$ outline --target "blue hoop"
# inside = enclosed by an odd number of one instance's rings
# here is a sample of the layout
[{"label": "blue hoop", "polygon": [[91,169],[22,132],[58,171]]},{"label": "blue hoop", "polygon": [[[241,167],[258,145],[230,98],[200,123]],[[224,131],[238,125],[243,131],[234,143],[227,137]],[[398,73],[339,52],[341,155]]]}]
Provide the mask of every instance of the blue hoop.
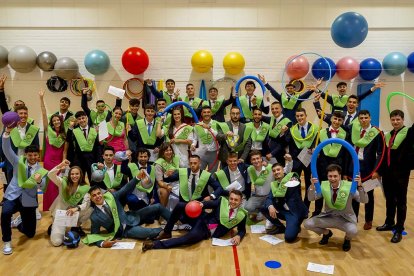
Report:
[{"label": "blue hoop", "polygon": [[299,99],[298,97],[290,95],[287,91],[285,85],[285,79],[284,79],[287,67],[297,58],[304,55],[309,54],[311,54],[319,56],[319,57],[324,59],[324,60],[327,64],[328,65],[330,78],[327,80],[324,89],[321,91],[324,92],[327,90],[329,83],[330,83],[333,76],[332,75],[332,69],[327,59],[321,55],[313,52],[305,52],[303,53],[298,55],[291,59],[285,66],[285,68],[282,74],[281,84],[284,91],[288,98],[292,98],[297,100],[298,101],[302,101],[313,100],[314,98],[315,97],[304,99]]},{"label": "blue hoop", "polygon": [[344,140],[336,138],[330,138],[326,140],[325,140],[318,145],[314,150],[311,160],[311,169],[312,177],[318,179],[318,183],[315,184],[315,188],[317,193],[319,194],[321,193],[321,189],[316,165],[319,152],[328,144],[337,143],[335,144],[340,144],[343,146],[348,150],[351,155],[353,162],[353,176],[351,189],[351,193],[355,193],[357,186],[355,179],[358,175],[360,169],[358,156],[355,150],[352,145]]},{"label": "blue hoop", "polygon": [[265,86],[261,80],[258,77],[250,75],[248,75],[241,78],[237,81],[235,86],[236,94],[236,105],[239,107],[240,111],[240,115],[242,119],[244,116],[241,106],[239,98],[239,91],[240,85],[244,80],[248,79],[252,79],[259,83],[259,84],[261,87],[263,94],[264,94],[266,90]]},{"label": "blue hoop", "polygon": [[190,105],[186,102],[182,101],[178,101],[172,103],[165,108],[164,111],[160,112],[157,113],[157,116],[160,117],[166,113],[171,109],[177,106],[179,106],[183,105],[187,108],[188,108],[192,115],[195,122],[196,123],[200,122],[199,121],[197,115],[191,105]]}]

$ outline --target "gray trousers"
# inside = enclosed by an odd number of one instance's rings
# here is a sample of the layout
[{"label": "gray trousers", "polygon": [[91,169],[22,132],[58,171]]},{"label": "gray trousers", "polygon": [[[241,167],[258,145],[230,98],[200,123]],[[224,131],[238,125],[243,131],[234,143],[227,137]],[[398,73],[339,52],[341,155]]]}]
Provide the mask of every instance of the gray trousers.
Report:
[{"label": "gray trousers", "polygon": [[310,230],[320,235],[324,233],[324,231],[330,228],[338,229],[346,233],[346,239],[350,239],[354,238],[357,234],[357,224],[349,221],[344,218],[340,216],[329,216],[325,215],[321,216],[319,215],[305,220],[304,225],[305,229]]},{"label": "gray trousers", "polygon": [[[217,154],[214,150],[214,152],[210,151],[200,151],[196,153],[199,154],[200,154],[201,162],[201,170],[205,169],[206,167],[208,168],[210,173],[214,173],[217,171],[220,161],[217,159],[216,163],[215,161],[216,159]],[[212,167],[210,166],[212,166],[214,162],[215,162],[214,166]]]},{"label": "gray trousers", "polygon": [[250,197],[246,203],[245,208],[249,213],[255,213],[259,212],[262,207],[263,207],[267,197],[267,195],[261,196],[254,195]]}]

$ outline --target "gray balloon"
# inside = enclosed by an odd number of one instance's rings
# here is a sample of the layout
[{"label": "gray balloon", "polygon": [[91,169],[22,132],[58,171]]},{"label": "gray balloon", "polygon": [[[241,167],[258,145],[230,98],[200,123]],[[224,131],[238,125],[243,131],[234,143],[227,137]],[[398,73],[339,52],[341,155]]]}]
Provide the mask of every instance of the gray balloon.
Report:
[{"label": "gray balloon", "polygon": [[0,45],[0,68],[2,68],[6,66],[7,66],[8,62],[8,52],[9,54],[8,50],[4,47]]},{"label": "gray balloon", "polygon": [[48,51],[44,51],[37,56],[37,58],[36,62],[39,68],[44,71],[53,71],[57,58],[53,53]]},{"label": "gray balloon", "polygon": [[77,77],[79,69],[79,67],[76,61],[69,57],[62,57],[64,58],[59,58],[56,62],[54,68],[56,75],[64,79],[69,80],[70,80]]},{"label": "gray balloon", "polygon": [[36,66],[36,60],[37,56],[35,52],[32,48],[25,46],[17,46],[13,48],[9,51],[8,57],[8,61],[11,67],[16,71],[22,73],[27,73],[32,71]]}]

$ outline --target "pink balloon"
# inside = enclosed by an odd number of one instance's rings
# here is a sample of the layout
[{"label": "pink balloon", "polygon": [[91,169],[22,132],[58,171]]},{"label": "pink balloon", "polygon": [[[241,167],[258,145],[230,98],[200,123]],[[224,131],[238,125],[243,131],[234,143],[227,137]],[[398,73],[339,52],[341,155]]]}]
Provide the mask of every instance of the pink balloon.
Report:
[{"label": "pink balloon", "polygon": [[336,64],[336,72],[339,78],[343,80],[350,80],[354,78],[358,75],[360,67],[359,62],[355,59],[351,57],[342,57]]},{"label": "pink balloon", "polygon": [[300,79],[306,76],[309,71],[309,63],[305,56],[300,56],[296,58],[294,58],[298,55],[293,55],[286,60],[285,66],[287,66],[286,71],[287,75],[292,79]]}]

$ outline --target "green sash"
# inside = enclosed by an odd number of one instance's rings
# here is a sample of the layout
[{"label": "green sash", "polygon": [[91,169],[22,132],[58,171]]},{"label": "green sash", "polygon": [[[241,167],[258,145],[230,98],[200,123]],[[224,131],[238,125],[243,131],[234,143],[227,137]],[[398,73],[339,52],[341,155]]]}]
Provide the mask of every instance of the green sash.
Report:
[{"label": "green sash", "polygon": [[217,178],[223,189],[226,189],[230,184],[229,180],[226,175],[224,171],[222,170],[218,170],[220,171],[216,171],[216,174],[215,172]]},{"label": "green sash", "polygon": [[226,228],[231,229],[236,226],[246,217],[247,213],[247,212],[244,208],[240,206],[237,210],[237,212],[236,216],[232,219],[229,218],[229,213],[230,209],[229,202],[225,197],[221,197],[220,210],[220,224],[221,224],[226,227]]},{"label": "green sash", "polygon": [[[337,157],[342,147],[342,145],[337,143],[332,143],[334,144],[327,144],[324,148],[323,146],[323,151],[325,155],[326,156],[334,158]],[[329,138],[327,134],[327,130],[329,129],[322,129],[320,132],[320,140],[321,142],[326,140]],[[344,140],[346,136],[346,131],[341,128],[339,128],[339,133],[338,133],[336,138]]]},{"label": "green sash", "polygon": [[91,110],[90,115],[92,122],[92,123],[94,126],[99,125],[99,123],[106,120],[108,114],[108,110],[104,110],[104,112],[100,113],[94,110]]},{"label": "green sash", "polygon": [[[242,142],[237,145],[237,146],[233,148],[233,151],[237,153],[244,148],[245,145],[247,141],[251,136],[253,129],[250,125],[244,125],[246,126],[244,131],[243,138]],[[223,132],[225,134],[231,130],[227,124],[228,123],[219,123],[219,125]],[[239,126],[240,128],[240,125]]]},{"label": "green sash", "polygon": [[17,173],[18,181],[18,186],[25,189],[31,189],[36,187],[37,183],[35,179],[34,180],[34,175],[37,173],[41,175],[41,178],[43,178],[47,175],[48,171],[46,169],[42,168],[39,169],[28,178],[27,177],[27,173],[26,158],[22,156],[20,158],[19,156],[18,167],[18,175]]},{"label": "green sash", "polygon": [[348,100],[349,96],[347,95],[340,96],[338,95],[332,95],[333,106],[333,110],[336,110],[336,108],[340,108],[342,111],[342,109],[346,104]]},{"label": "green sash", "polygon": [[295,173],[291,172],[292,173],[287,174],[280,182],[276,181],[271,182],[271,190],[274,197],[281,197],[279,198],[285,197],[288,187],[285,186],[286,183],[292,178]]},{"label": "green sash", "polygon": [[[408,127],[404,126],[397,134],[395,138],[392,146],[391,149],[397,149],[404,140],[406,138],[408,131]],[[391,133],[389,131],[385,136],[386,144],[388,148],[391,137]]]},{"label": "green sash", "polygon": [[[308,149],[312,146],[313,142],[317,135],[318,131],[318,127],[308,122],[308,123],[312,127],[310,127],[307,135],[305,138],[301,138],[301,135],[298,128],[298,124],[295,125],[290,128],[290,131],[293,139],[296,145],[299,149],[308,148]],[[300,137],[301,140],[297,140],[297,137]]]},{"label": "green sash", "polygon": [[255,186],[263,186],[265,183],[267,178],[272,171],[272,164],[268,164],[265,168],[265,170],[261,171],[259,175],[256,174],[256,171],[253,165],[250,165],[247,170],[251,181]]},{"label": "green sash", "polygon": [[[144,188],[142,185],[141,181],[138,181],[137,185],[136,186],[137,190],[138,190],[142,192],[150,193],[153,190],[155,181],[155,170],[153,166],[151,166],[150,177],[150,179],[152,183],[151,187],[147,188]],[[140,170],[139,169],[136,163],[129,163],[128,166],[130,168],[132,176],[135,177],[137,176]]]},{"label": "green sash", "polygon": [[253,129],[251,134],[251,138],[253,142],[263,142],[266,137],[267,133],[268,134],[270,127],[270,125],[264,122],[261,123],[261,128],[258,134],[257,132],[253,122],[250,122],[246,124],[246,126],[248,125]]},{"label": "green sash", "polygon": [[[212,134],[208,131],[206,132],[204,128],[201,126],[196,124],[194,127],[194,129],[197,134],[197,135],[202,143],[202,144],[206,145],[210,145],[213,141],[214,138]],[[217,131],[217,129],[218,125],[216,121],[212,120],[211,121],[211,128]]]},{"label": "green sash", "polygon": [[[169,127],[168,126],[170,125],[172,116],[170,113],[167,113],[167,115],[163,124],[163,126]],[[155,120],[156,122],[160,122],[161,117],[160,119],[160,117],[156,117]]]},{"label": "green sash", "polygon": [[67,177],[63,177],[62,182],[62,186],[61,191],[62,199],[71,206],[74,206],[81,202],[85,194],[89,192],[90,186],[85,184],[86,185],[79,185],[75,193],[71,195],[66,193],[67,183]]},{"label": "green sash", "polygon": [[[82,242],[88,245],[95,243],[98,241],[103,240],[112,240],[117,232],[120,226],[120,221],[116,203],[115,199],[111,193],[110,192],[106,192],[103,197],[106,202],[109,206],[111,210],[114,222],[114,230],[112,233],[102,234],[88,234],[83,240],[82,238]],[[100,210],[97,211],[101,212]]]},{"label": "green sash", "polygon": [[220,98],[222,99],[217,99],[214,104],[215,105],[211,106],[210,105],[210,101],[203,101],[202,105],[203,107],[206,106],[210,106],[211,108],[212,114],[212,115],[216,114],[216,113],[220,108],[222,105],[224,101],[224,99]]},{"label": "green sash", "polygon": [[297,104],[297,99],[295,95],[292,95],[292,97],[289,97],[285,94],[287,93],[282,93],[281,97],[282,103],[283,108],[290,109],[288,110],[293,110],[295,106],[296,102]]},{"label": "green sash", "polygon": [[352,124],[351,137],[352,142],[355,146],[360,148],[364,148],[374,140],[375,138],[379,133],[378,129],[374,127],[371,127],[368,132],[365,133],[364,137],[360,138],[361,129],[360,122]]},{"label": "green sash", "polygon": [[50,125],[49,124],[47,132],[49,144],[55,147],[56,148],[60,148],[65,143],[65,139],[60,134],[59,136],[57,135],[55,129],[54,131]]},{"label": "green sash", "polygon": [[126,120],[125,124],[127,122],[130,126],[134,126],[136,124],[136,120],[138,120],[142,119],[140,115],[139,116],[138,114],[136,119],[135,120],[130,112],[129,112],[127,112],[125,118],[126,116]]},{"label": "green sash", "polygon": [[[175,135],[175,139],[180,139],[187,140],[189,136],[192,132],[193,131],[193,127],[189,125],[187,125],[178,130]],[[165,136],[167,136],[168,130],[167,131],[167,132],[164,131]]]},{"label": "green sash", "polygon": [[123,174],[121,172],[121,165],[117,166],[113,181],[111,182],[109,175],[106,171],[104,175],[104,179],[103,181],[107,188],[109,189],[113,189],[118,187],[121,183],[123,178]]},{"label": "green sash", "polygon": [[172,162],[168,163],[167,161],[162,158],[158,158],[155,162],[155,164],[159,164],[165,172],[166,171],[171,169],[174,170],[179,169],[179,162],[180,160],[178,156],[174,156],[172,160]]},{"label": "green sash", "polygon": [[[242,110],[245,117],[245,118],[252,119],[253,119],[253,115],[252,110],[249,109],[248,99],[246,95],[242,96],[239,96],[239,99]],[[259,109],[263,100],[263,97],[259,96],[256,96],[256,105]],[[253,108],[253,105],[252,106]]]},{"label": "green sash", "polygon": [[[166,101],[167,106],[171,104],[172,102],[172,100],[170,96],[167,91],[162,91],[163,95],[163,97]],[[174,95],[174,94],[175,93],[171,94]]]},{"label": "green sash", "polygon": [[39,130],[40,129],[36,126],[30,124],[28,129],[26,130],[25,137],[21,140],[20,134],[16,126],[10,133],[10,136],[14,146],[20,149],[23,149],[30,145],[31,145]]},{"label": "green sash", "polygon": [[[202,99],[195,97],[190,106],[194,109],[198,108],[200,104],[202,101]],[[185,107],[183,108],[184,112],[184,116],[192,118],[192,115],[189,110]],[[187,104],[188,103],[190,102],[188,96],[186,96],[184,100]]]},{"label": "green sash", "polygon": [[153,124],[151,134],[150,136],[148,133],[147,127],[144,121],[144,119],[141,119],[136,121],[140,135],[142,140],[145,145],[154,145],[156,141],[156,133],[157,121],[155,120],[153,120]]},{"label": "green sash", "polygon": [[321,186],[322,194],[328,207],[332,209],[341,210],[345,209],[350,193],[351,185],[352,187],[352,182],[342,180],[341,183],[339,190],[337,192],[337,197],[335,203],[332,202],[332,198],[331,187],[329,181],[323,181],[321,182]]},{"label": "green sash", "polygon": [[85,137],[82,130],[79,128],[74,129],[73,132],[73,133],[82,152],[91,152],[93,149],[96,138],[98,134],[97,133],[95,129],[91,127],[92,128],[89,128],[87,140]]},{"label": "green sash", "polygon": [[[278,122],[273,128],[269,130],[269,136],[273,138],[277,138],[280,134],[283,126],[285,126],[291,122],[290,119],[286,118],[284,118]],[[277,119],[272,116],[270,121],[270,125],[268,126],[273,126],[274,122]]]},{"label": "green sash", "polygon": [[211,174],[208,172],[204,170],[201,174],[197,183],[196,182],[196,187],[190,199],[189,195],[188,184],[188,180],[189,178],[187,172],[187,168],[180,168],[179,171],[179,189],[181,197],[187,202],[191,200],[195,200],[201,197],[203,191],[208,181]]},{"label": "green sash", "polygon": [[33,125],[34,123],[34,119],[29,117],[28,119],[27,117],[27,122],[28,124],[32,124]]},{"label": "green sash", "polygon": [[125,128],[125,124],[123,122],[119,121],[114,129],[111,123],[109,122],[107,122],[107,126],[108,132],[109,134],[116,137],[120,137],[122,135],[123,131]]}]

